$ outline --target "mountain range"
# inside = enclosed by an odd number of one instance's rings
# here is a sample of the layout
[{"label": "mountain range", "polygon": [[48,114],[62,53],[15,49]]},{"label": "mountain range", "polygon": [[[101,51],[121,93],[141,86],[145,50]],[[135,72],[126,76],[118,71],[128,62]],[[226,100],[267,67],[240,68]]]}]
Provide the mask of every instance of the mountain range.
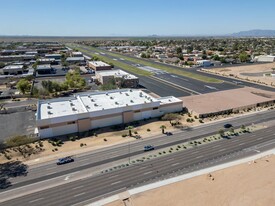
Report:
[{"label": "mountain range", "polygon": [[237,37],[275,37],[275,30],[264,30],[257,29],[253,30],[243,31],[231,34],[230,36]]}]

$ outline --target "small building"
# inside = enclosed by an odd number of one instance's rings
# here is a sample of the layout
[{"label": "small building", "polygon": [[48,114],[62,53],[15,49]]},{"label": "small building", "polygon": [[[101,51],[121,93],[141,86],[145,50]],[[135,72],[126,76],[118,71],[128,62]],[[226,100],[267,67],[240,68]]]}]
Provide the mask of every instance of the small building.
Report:
[{"label": "small building", "polygon": [[45,58],[54,58],[56,60],[60,60],[61,59],[61,55],[56,53],[52,54],[45,54]]},{"label": "small building", "polygon": [[56,61],[55,60],[54,58],[39,58],[41,59],[37,59],[37,62],[39,65],[44,64],[52,64]]},{"label": "small building", "polygon": [[54,72],[54,70],[50,64],[46,64],[44,65],[37,65],[36,72],[41,75],[46,74],[53,74]]},{"label": "small building", "polygon": [[212,62],[209,60],[199,60],[195,63],[198,63],[196,64],[202,67],[208,67],[212,66]]},{"label": "small building", "polygon": [[104,62],[100,61],[89,61],[88,64],[88,66],[92,69],[96,71],[109,70],[113,69],[112,68],[110,65]]},{"label": "small building", "polygon": [[254,59],[258,62],[275,62],[275,56],[267,55],[262,55],[257,57]]},{"label": "small building", "polygon": [[81,52],[72,52],[71,55],[73,57],[83,57],[83,53]]},{"label": "small building", "polygon": [[2,69],[2,73],[5,75],[12,75],[23,74],[24,66],[22,65],[9,65],[7,66]]},{"label": "small building", "polygon": [[122,87],[127,88],[134,88],[138,87],[139,82],[139,78],[134,75],[133,75],[121,70],[107,70],[105,71],[96,71],[95,74],[96,79],[102,84],[106,84],[112,81],[113,80],[118,80],[121,84]]},{"label": "small building", "polygon": [[38,101],[37,107],[36,120],[38,135],[41,138],[46,138],[82,132],[89,131],[89,130],[113,125],[126,124],[135,121],[159,117],[167,113],[178,112],[183,111],[183,105],[181,100],[172,96],[157,98],[153,97],[141,90],[127,89],[116,90],[101,92],[97,92],[86,94],[80,94],[76,96],[67,98],[59,98],[55,99]]},{"label": "small building", "polygon": [[6,62],[21,61],[26,61],[35,60],[36,58],[36,56],[34,55],[10,55],[6,56],[0,56],[0,62]]},{"label": "small building", "polygon": [[84,57],[68,57],[66,60],[66,62],[73,64],[78,64],[85,65],[86,64],[85,59]]}]

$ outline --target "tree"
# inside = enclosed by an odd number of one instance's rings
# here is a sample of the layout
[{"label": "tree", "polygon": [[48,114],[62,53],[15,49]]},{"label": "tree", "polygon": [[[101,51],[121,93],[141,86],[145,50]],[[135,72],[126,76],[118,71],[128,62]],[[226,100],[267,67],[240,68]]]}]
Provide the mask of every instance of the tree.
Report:
[{"label": "tree", "polygon": [[177,54],[181,54],[182,52],[182,48],[181,47],[177,47],[176,50]]},{"label": "tree", "polygon": [[243,62],[247,62],[248,60],[248,56],[246,52],[242,52],[239,56],[240,61]]},{"label": "tree", "polygon": [[135,127],[131,126],[129,126],[124,129],[127,130],[128,130],[129,134],[129,136],[132,136],[132,129]]},{"label": "tree", "polygon": [[146,52],[145,54],[144,51],[141,55],[141,58],[147,58]]},{"label": "tree", "polygon": [[30,91],[31,86],[30,82],[25,79],[21,79],[17,84],[16,86],[22,94],[26,94],[25,93]]},{"label": "tree", "polygon": [[161,125],[160,128],[161,130],[162,128],[162,134],[166,133],[165,132],[166,126],[165,125]]},{"label": "tree", "polygon": [[174,113],[167,113],[169,114],[165,114],[161,119],[165,121],[169,121],[171,125],[171,121],[174,120],[180,120],[180,116],[178,114]]},{"label": "tree", "polygon": [[225,133],[223,129],[220,129],[219,132],[220,136],[223,137]]},{"label": "tree", "polygon": [[5,63],[1,62],[0,63],[0,68],[3,68],[5,65]]},{"label": "tree", "polygon": [[233,127],[232,126],[229,130],[230,133],[233,134],[235,133],[235,131]]},{"label": "tree", "polygon": [[241,125],[241,130],[246,131],[246,129],[245,125]]}]

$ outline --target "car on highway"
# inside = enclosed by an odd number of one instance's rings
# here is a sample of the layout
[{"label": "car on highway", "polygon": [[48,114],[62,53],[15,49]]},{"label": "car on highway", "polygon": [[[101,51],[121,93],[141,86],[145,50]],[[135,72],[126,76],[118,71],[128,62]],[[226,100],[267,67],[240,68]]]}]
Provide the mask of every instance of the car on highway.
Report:
[{"label": "car on highway", "polygon": [[173,133],[171,132],[166,132],[166,135],[169,136],[173,135]]},{"label": "car on highway", "polygon": [[69,157],[66,157],[58,159],[57,163],[55,164],[59,165],[66,164],[72,162],[74,162],[74,159],[72,157],[68,156]]},{"label": "car on highway", "polygon": [[147,145],[145,146],[144,147],[144,151],[150,151],[155,149],[156,148],[152,145]]},{"label": "car on highway", "polygon": [[233,127],[233,125],[228,123],[224,125],[224,128],[229,128]]}]

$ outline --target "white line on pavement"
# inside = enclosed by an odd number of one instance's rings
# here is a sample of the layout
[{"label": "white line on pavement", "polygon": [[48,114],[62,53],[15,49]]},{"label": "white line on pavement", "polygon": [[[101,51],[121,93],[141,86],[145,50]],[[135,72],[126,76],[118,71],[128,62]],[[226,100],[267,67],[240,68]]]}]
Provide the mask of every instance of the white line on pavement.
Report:
[{"label": "white line on pavement", "polygon": [[29,201],[29,203],[33,203],[41,200],[45,198],[40,198],[33,200]]},{"label": "white line on pavement", "polygon": [[111,183],[111,185],[114,185],[120,183],[122,181],[118,181],[118,182]]},{"label": "white line on pavement", "polygon": [[71,189],[74,190],[84,187],[83,185],[79,186],[78,186],[74,188]]},{"label": "white line on pavement", "polygon": [[179,164],[181,163],[175,163],[170,166],[174,166]]},{"label": "white line on pavement", "polygon": [[108,177],[108,179],[111,179],[118,176],[119,175],[115,175]]},{"label": "white line on pavement", "polygon": [[143,174],[146,175],[152,173],[154,171],[150,171],[145,173]]},{"label": "white line on pavement", "polygon": [[85,192],[81,193],[80,193],[76,195],[73,196],[76,197],[86,194]]}]

